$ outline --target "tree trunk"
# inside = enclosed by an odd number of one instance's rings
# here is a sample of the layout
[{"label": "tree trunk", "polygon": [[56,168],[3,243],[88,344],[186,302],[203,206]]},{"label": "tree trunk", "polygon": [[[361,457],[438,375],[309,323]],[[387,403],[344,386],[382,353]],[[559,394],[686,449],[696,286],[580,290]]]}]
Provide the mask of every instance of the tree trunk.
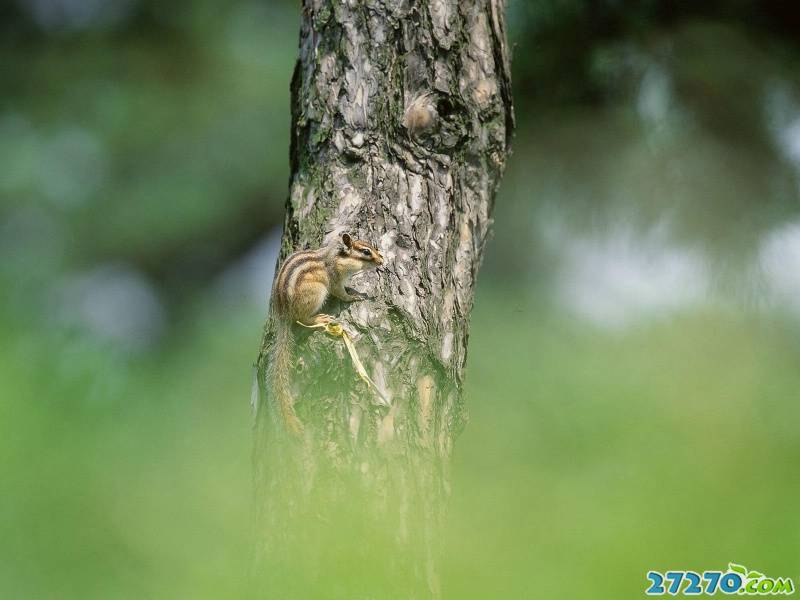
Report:
[{"label": "tree trunk", "polygon": [[385,267],[354,278],[352,286],[370,297],[348,305],[331,300],[323,311],[334,315],[352,337],[362,361],[389,403],[385,402],[358,378],[341,339],[294,326],[297,343],[293,396],[305,433],[299,441],[285,432],[271,395],[268,377],[274,323],[268,318],[257,367],[255,471],[256,475],[257,567],[278,597],[306,596],[316,589],[339,590],[341,597],[438,597],[437,557],[441,549],[444,508],[449,489],[448,468],[454,440],[466,421],[461,395],[475,279],[490,226],[494,196],[506,162],[513,122],[503,0],[399,0],[395,2],[304,0],[299,56],[292,83],[291,183],[280,260],[294,250],[318,246],[345,231],[375,244],[385,256]]}]

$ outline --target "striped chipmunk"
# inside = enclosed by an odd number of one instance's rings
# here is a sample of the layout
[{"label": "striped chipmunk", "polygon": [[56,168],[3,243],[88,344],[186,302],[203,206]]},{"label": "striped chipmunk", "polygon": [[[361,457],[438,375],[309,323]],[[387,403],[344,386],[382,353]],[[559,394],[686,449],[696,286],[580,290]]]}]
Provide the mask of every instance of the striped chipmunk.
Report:
[{"label": "striped chipmunk", "polygon": [[351,277],[358,272],[375,268],[383,264],[383,257],[377,249],[366,242],[353,239],[347,232],[317,250],[298,251],[288,257],[279,270],[273,286],[273,295],[276,319],[276,337],[273,349],[271,378],[273,389],[285,426],[294,434],[302,433],[303,425],[295,413],[290,379],[295,343],[292,327],[295,322],[311,327],[322,327],[334,322],[333,317],[319,312],[329,296],[348,302],[364,298],[361,294],[346,287]]}]

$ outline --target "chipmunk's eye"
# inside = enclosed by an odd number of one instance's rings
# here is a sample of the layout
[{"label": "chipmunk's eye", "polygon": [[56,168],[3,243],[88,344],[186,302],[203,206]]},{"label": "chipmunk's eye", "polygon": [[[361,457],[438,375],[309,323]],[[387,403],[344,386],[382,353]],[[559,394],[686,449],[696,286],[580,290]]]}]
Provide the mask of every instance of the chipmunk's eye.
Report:
[{"label": "chipmunk's eye", "polygon": [[369,249],[365,248],[366,249],[362,249],[362,253],[364,256],[369,257],[371,256],[371,252]]}]

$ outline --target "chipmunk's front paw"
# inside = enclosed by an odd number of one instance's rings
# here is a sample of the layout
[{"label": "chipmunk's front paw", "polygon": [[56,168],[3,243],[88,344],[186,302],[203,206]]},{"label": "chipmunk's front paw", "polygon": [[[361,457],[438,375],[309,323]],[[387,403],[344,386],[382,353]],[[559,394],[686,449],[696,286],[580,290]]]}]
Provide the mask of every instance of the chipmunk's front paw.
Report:
[{"label": "chipmunk's front paw", "polygon": [[370,299],[370,296],[362,292],[353,289],[348,287],[345,288],[346,293],[350,296],[349,301],[363,300]]},{"label": "chipmunk's front paw", "polygon": [[317,328],[323,329],[328,334],[339,338],[343,332],[341,325],[332,316],[321,313],[314,316],[308,324],[298,321],[296,322],[301,326],[312,329]]}]

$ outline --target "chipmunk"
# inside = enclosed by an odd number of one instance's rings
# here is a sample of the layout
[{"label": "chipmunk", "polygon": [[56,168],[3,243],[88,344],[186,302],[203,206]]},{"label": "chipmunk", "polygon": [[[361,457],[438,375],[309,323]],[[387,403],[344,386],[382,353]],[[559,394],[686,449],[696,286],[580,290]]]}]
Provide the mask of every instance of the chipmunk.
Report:
[{"label": "chipmunk", "polygon": [[348,302],[363,298],[361,294],[353,295],[346,286],[352,276],[358,272],[375,268],[383,264],[383,258],[379,251],[366,242],[355,240],[345,232],[331,243],[316,250],[298,251],[289,256],[280,268],[274,282],[273,295],[277,328],[272,360],[272,374],[273,390],[286,426],[292,433],[301,434],[303,427],[294,410],[294,401],[291,395],[290,374],[295,342],[291,326],[296,321],[306,326],[317,327],[334,322],[333,317],[319,312],[329,295]]}]

